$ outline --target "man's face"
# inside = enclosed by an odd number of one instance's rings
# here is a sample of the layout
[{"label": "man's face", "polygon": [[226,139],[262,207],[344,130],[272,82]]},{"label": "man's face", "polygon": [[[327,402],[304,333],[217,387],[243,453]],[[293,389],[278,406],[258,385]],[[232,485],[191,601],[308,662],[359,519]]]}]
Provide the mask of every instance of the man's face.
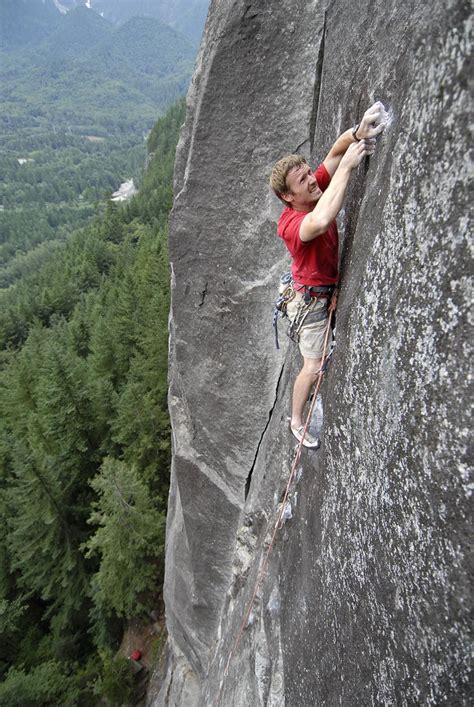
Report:
[{"label": "man's face", "polygon": [[313,173],[308,164],[304,164],[293,168],[288,173],[286,180],[289,189],[288,193],[283,194],[284,199],[289,202],[294,209],[303,211],[312,210],[322,194],[322,192],[318,185]]}]

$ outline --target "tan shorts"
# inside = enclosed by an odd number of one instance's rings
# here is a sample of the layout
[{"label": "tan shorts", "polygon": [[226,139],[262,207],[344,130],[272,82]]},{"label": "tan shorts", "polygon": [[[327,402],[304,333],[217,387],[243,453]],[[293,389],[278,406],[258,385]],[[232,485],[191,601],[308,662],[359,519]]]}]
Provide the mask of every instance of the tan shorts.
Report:
[{"label": "tan shorts", "polygon": [[[299,345],[300,351],[303,357],[311,359],[319,359],[323,356],[325,334],[328,320],[327,316],[323,319],[318,321],[318,316],[327,310],[328,300],[313,298],[309,306],[308,313],[299,332]],[[302,293],[296,292],[296,297],[287,304],[287,315],[292,323],[300,307],[305,307]],[[332,331],[328,337],[327,351],[332,339]]]}]

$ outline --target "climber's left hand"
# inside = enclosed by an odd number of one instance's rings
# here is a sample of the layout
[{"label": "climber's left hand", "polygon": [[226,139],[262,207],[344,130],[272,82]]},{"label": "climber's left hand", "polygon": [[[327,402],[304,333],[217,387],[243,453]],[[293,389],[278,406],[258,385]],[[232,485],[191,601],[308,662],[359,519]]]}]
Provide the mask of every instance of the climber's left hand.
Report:
[{"label": "climber's left hand", "polygon": [[378,135],[385,129],[386,125],[385,119],[386,113],[383,103],[378,101],[369,108],[365,112],[356,132],[356,136],[358,140],[374,138]]}]

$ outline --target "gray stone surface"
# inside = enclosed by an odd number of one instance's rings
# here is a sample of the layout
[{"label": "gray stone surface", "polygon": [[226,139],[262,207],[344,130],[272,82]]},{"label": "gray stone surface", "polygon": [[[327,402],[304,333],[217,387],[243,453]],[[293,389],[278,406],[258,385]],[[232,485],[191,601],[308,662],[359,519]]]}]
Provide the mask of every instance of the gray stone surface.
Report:
[{"label": "gray stone surface", "polygon": [[[168,523],[165,593],[169,639],[169,669],[162,688],[149,697],[149,705],[286,705],[296,707],[315,705],[468,704],[467,663],[468,570],[466,565],[468,482],[467,430],[468,182],[468,5],[462,2],[372,2],[281,0],[277,3],[221,0],[212,4],[192,86],[176,166],[175,200],[170,229],[172,286],[170,394],[174,450]],[[271,327],[271,304],[280,273],[287,269],[286,251],[274,232],[280,208],[266,186],[273,161],[298,148],[315,161],[322,159],[337,135],[356,121],[372,100],[383,100],[392,120],[374,155],[354,176],[343,215],[342,284],[337,326],[337,346],[323,391],[325,417],[322,450],[304,453],[248,626],[235,644],[258,574],[292,462],[294,446],[287,424],[291,386],[300,361],[293,347],[275,352]]]}]

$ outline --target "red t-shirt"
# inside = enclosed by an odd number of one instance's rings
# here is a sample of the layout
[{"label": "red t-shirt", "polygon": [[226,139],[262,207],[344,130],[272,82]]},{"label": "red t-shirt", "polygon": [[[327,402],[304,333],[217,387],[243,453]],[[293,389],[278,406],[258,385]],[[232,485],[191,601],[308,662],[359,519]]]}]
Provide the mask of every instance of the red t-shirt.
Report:
[{"label": "red t-shirt", "polygon": [[[331,223],[327,231],[308,242],[301,241],[299,234],[301,223],[308,212],[301,212],[286,206],[279,219],[277,230],[278,234],[284,241],[292,257],[292,273],[294,281],[301,284],[318,286],[336,284],[338,280],[338,234],[336,222]],[[332,179],[322,163],[315,172],[316,179],[321,190],[325,191]]]}]

